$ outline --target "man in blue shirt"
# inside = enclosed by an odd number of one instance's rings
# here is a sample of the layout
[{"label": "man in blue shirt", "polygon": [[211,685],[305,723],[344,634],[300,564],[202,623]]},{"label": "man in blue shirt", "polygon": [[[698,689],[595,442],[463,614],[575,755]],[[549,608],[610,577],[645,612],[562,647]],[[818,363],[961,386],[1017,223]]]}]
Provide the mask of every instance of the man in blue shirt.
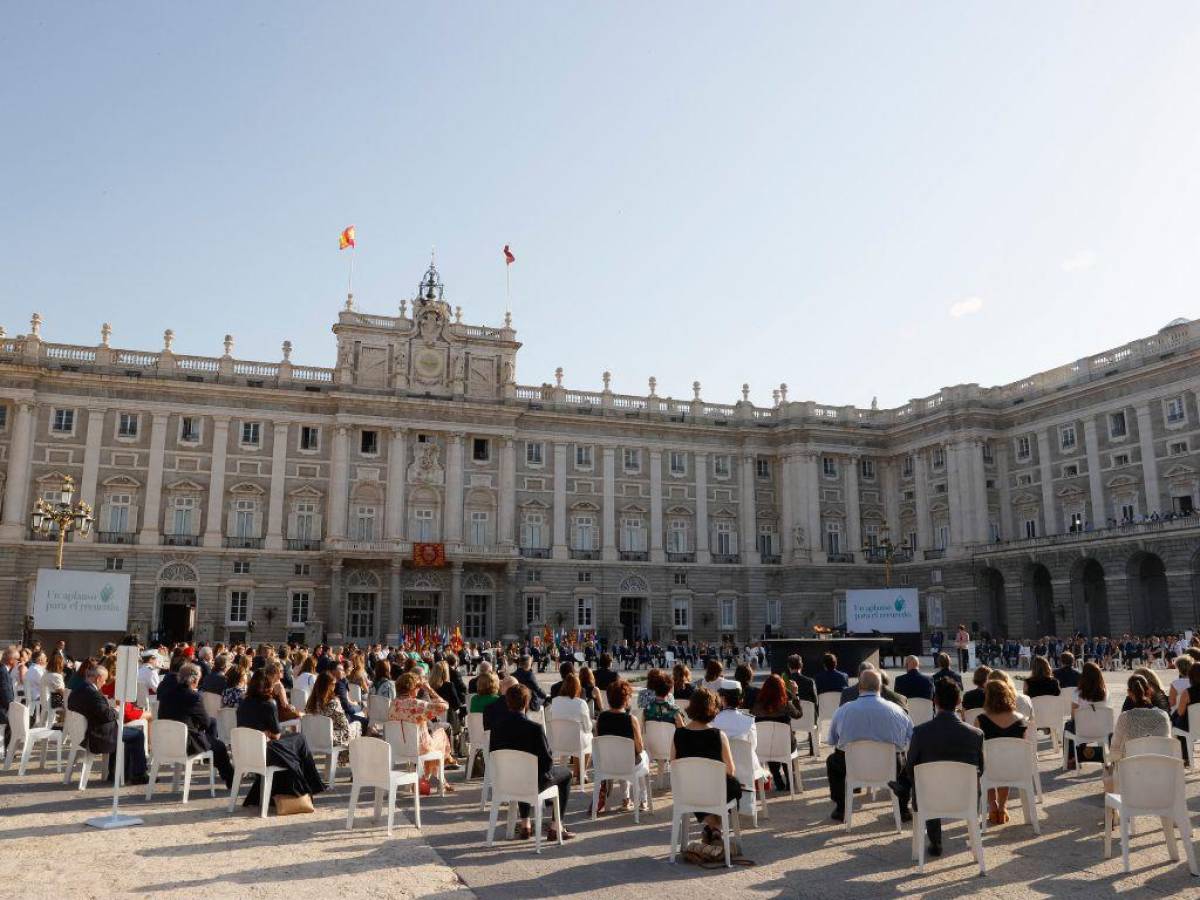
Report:
[{"label": "man in blue shirt", "polygon": [[[826,760],[827,777],[834,808],[830,817],[838,821],[844,820],[846,766],[844,748],[848,743],[864,740],[890,743],[896,748],[898,767],[903,767],[903,752],[911,739],[913,728],[912,720],[902,708],[878,696],[881,684],[879,671],[867,670],[860,675],[858,700],[839,707],[832,720],[828,742],[837,748]],[[912,819],[906,805],[902,805],[901,816],[904,822]]]}]

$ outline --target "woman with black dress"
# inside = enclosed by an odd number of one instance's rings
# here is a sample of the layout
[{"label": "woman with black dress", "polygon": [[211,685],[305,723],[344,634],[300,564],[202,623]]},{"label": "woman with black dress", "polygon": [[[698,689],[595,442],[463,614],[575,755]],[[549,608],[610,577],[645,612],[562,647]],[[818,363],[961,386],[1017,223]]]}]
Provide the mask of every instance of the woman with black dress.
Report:
[{"label": "woman with black dress", "polygon": [[[983,733],[985,741],[1000,738],[1025,738],[1027,722],[1016,710],[1017,698],[1014,689],[1005,681],[996,680],[986,682],[984,689],[983,711],[977,716],[976,725]],[[1006,808],[1009,788],[989,788],[988,793],[989,813],[988,824],[999,825],[1008,822],[1009,818]]]},{"label": "woman with black dress", "polygon": [[[326,788],[304,736],[298,733],[282,734],[275,701],[271,699],[271,680],[261,668],[252,677],[245,695],[237,709],[237,726],[262,731],[268,737],[266,760],[268,765],[282,767],[284,771],[276,773],[272,781],[271,794],[296,796],[313,795],[323,792]],[[256,775],[253,786],[248,794],[244,806],[254,806],[260,803],[261,777]]]},{"label": "woman with black dress", "polygon": [[1031,672],[1025,681],[1025,694],[1031,698],[1042,696],[1059,696],[1061,692],[1060,684],[1054,676],[1046,657],[1038,655],[1034,657],[1031,664]]},{"label": "woman with black dress", "polygon": [[[600,713],[597,717],[594,735],[598,737],[609,735],[625,738],[632,741],[635,767],[635,778],[649,772],[649,760],[644,748],[641,723],[629,713],[628,708],[633,692],[632,684],[619,678],[610,684],[605,692],[610,708]],[[626,798],[622,808],[627,809],[632,807],[632,799]],[[599,812],[602,808],[607,792],[602,792]]]},{"label": "woman with black dress", "polygon": [[[693,694],[687,708],[688,724],[676,730],[673,741],[671,761],[689,758],[707,758],[723,763],[725,767],[726,801],[739,800],[742,792],[741,785],[735,775],[735,766],[728,740],[724,733],[710,725],[718,713],[720,704],[715,694],[704,688],[697,688]],[[704,823],[704,843],[714,843],[722,840],[719,816],[697,812],[696,820]]]}]

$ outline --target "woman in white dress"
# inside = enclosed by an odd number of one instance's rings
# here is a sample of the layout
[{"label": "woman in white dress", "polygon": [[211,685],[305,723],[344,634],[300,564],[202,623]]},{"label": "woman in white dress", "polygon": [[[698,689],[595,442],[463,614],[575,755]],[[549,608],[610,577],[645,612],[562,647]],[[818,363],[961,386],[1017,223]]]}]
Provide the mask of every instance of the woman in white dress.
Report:
[{"label": "woman in white dress", "polygon": [[[586,701],[581,698],[582,690],[578,676],[573,673],[566,673],[563,677],[557,694],[551,702],[549,710],[549,721],[552,729],[552,723],[557,720],[576,722],[580,726],[582,751],[585,758],[591,752],[593,726],[590,709]],[[585,761],[574,756],[572,764],[577,778],[579,773],[579,767]]]}]

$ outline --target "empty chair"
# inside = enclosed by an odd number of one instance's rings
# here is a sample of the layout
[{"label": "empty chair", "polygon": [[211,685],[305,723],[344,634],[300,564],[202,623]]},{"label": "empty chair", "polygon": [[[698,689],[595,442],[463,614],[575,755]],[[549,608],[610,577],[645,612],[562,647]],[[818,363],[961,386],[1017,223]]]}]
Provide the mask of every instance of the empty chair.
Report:
[{"label": "empty chair", "polygon": [[[978,780],[976,767],[970,764],[946,761],[919,764],[913,768],[917,806],[913,811],[913,854],[918,866],[918,871],[923,871],[925,847],[923,837],[925,822],[932,819],[961,819],[965,820],[971,846],[975,854],[981,875],[987,874],[976,803]],[[1022,750],[1021,756],[1027,759],[1027,750]],[[985,742],[985,754],[987,745],[996,741]]]},{"label": "empty chair", "polygon": [[811,701],[801,700],[797,701],[802,711],[802,718],[791,722],[792,730],[798,735],[806,735],[809,741],[810,755],[817,756],[820,744],[820,732],[816,704]]},{"label": "empty chair", "polygon": [[789,791],[791,798],[795,797],[798,783],[801,792],[803,792],[799,766],[800,750],[792,748],[792,729],[787,725],[777,722],[761,721],[756,723],[757,741],[757,757],[764,766],[772,762],[787,767],[789,771]]},{"label": "empty chair", "polygon": [[748,811],[754,827],[758,826],[758,813],[761,807],[764,818],[769,818],[766,802],[765,782],[769,774],[758,759],[748,738],[731,738],[729,744],[734,763],[736,776],[743,789],[741,799],[743,806],[739,807],[739,811],[746,811],[744,804],[749,804]]},{"label": "empty chair", "polygon": [[301,733],[304,737],[313,756],[321,754],[327,756],[327,781],[331,785],[335,782],[339,755],[342,751],[347,749],[347,745],[334,743],[333,720],[326,716],[317,714],[307,714],[299,720]]},{"label": "empty chair", "polygon": [[435,749],[423,754],[419,750],[419,730],[415,723],[401,721],[389,721],[385,727],[385,739],[392,749],[393,765],[412,765],[419,775],[423,772],[425,763],[436,761],[440,795],[444,797],[445,789],[444,758],[442,753]]},{"label": "empty chair", "polygon": [[203,690],[200,694],[205,712],[213,719],[218,719],[221,708],[221,695]]},{"label": "empty chair", "polygon": [[984,770],[980,780],[979,813],[981,819],[985,814],[988,788],[1007,788],[1019,790],[1026,820],[1032,827],[1035,834],[1041,833],[1034,801],[1036,794],[1035,780],[1036,776],[1035,760],[1030,751],[1030,742],[1023,738],[995,738],[983,742]]},{"label": "empty chair", "polygon": [[817,703],[818,715],[818,727],[825,726],[821,733],[823,741],[834,714],[840,705],[841,699],[841,693],[837,691],[818,693]]},{"label": "empty chair", "polygon": [[85,717],[79,713],[68,710],[65,717],[64,729],[70,748],[63,784],[69,784],[78,755],[82,753],[80,779],[77,786],[80,791],[86,788],[89,780],[93,763],[98,760],[103,760],[103,754],[93,754],[84,745],[87,727],[87,722]]},{"label": "empty chair", "polygon": [[1034,724],[1039,735],[1042,731],[1048,732],[1054,749],[1058,749],[1061,745],[1063,734],[1063,699],[1059,696],[1047,695],[1030,698],[1034,711]]},{"label": "empty chair", "polygon": [[227,745],[231,744],[231,737],[233,729],[237,727],[237,712],[235,708],[228,707],[220,709],[217,719],[217,726],[218,738]]},{"label": "empty chair", "polygon": [[412,786],[414,823],[417,828],[421,828],[419,777],[418,772],[403,772],[393,770],[391,748],[385,740],[371,737],[359,737],[350,741],[349,751],[352,780],[346,828],[351,831],[360,792],[365,788],[373,789],[374,796],[374,814],[377,822],[380,817],[385,797],[388,804],[387,835],[392,837],[397,793],[400,786],[408,784]]},{"label": "empty chair", "polygon": [[1185,753],[1187,768],[1194,768],[1195,762],[1195,753],[1194,746],[1196,742],[1200,740],[1200,711],[1195,715],[1191,715],[1189,705],[1188,716],[1188,729],[1172,728],[1172,738],[1181,738],[1185,742],[1181,748]]},{"label": "empty chair", "polygon": [[[844,748],[846,772],[844,806],[846,831],[852,827],[854,788],[867,788],[885,790],[891,799],[897,833],[901,833],[901,812],[898,800],[888,787],[888,782],[896,779],[896,750],[893,744],[873,741],[852,741]],[[974,805],[974,794],[970,800]]]},{"label": "empty chair", "polygon": [[149,776],[146,788],[146,800],[151,799],[160,769],[164,767],[172,767],[172,792],[174,792],[182,769],[183,780],[182,793],[182,803],[188,803],[193,768],[196,762],[207,762],[209,766],[209,789],[211,797],[215,797],[215,784],[213,755],[209,750],[189,755],[187,751],[187,725],[181,722],[165,720],[153,720],[150,726],[150,737],[152,752],[148,767]]},{"label": "empty chair", "polygon": [[726,866],[731,868],[730,824],[740,844],[741,837],[739,817],[736,812],[737,800],[726,800],[726,771],[724,763],[715,760],[695,757],[674,760],[670,772],[672,798],[671,841],[668,860],[673,863],[677,852],[682,852],[687,844],[689,824],[693,815],[697,813],[719,816],[721,820],[720,828],[724,846]]},{"label": "empty chair", "polygon": [[483,713],[468,713],[467,719],[468,751],[464,771],[464,781],[468,780],[473,769],[475,759],[479,756],[483,758],[486,772],[486,759],[488,748],[489,733],[483,727]]},{"label": "empty chair", "polygon": [[1168,756],[1182,759],[1184,751],[1177,739],[1173,737],[1152,736],[1126,740],[1124,748],[1124,757],[1147,754]]},{"label": "empty chair", "polygon": [[377,728],[382,731],[389,718],[391,700],[386,697],[375,694],[370,694],[367,699],[368,728]]},{"label": "empty chair", "polygon": [[650,721],[645,724],[643,730],[644,745],[651,764],[656,764],[660,780],[660,786],[665,786],[666,782],[665,775],[669,770],[674,735],[676,728],[672,723],[656,721]]},{"label": "empty chair", "polygon": [[289,701],[291,705],[297,709],[303,710],[307,705],[311,690],[298,686],[294,686],[290,692]]},{"label": "empty chair", "polygon": [[1178,861],[1179,853],[1175,833],[1177,827],[1182,839],[1189,869],[1192,875],[1199,875],[1186,802],[1186,791],[1182,759],[1154,754],[1123,757],[1116,765],[1115,792],[1105,793],[1105,858],[1111,857],[1111,836],[1113,823],[1119,824],[1123,867],[1127,874],[1130,870],[1129,847],[1131,821],[1137,816],[1150,816],[1160,820],[1171,860]]},{"label": "empty chair", "polygon": [[933,716],[933,704],[931,700],[917,697],[912,697],[908,699],[908,711],[914,726],[920,725],[931,720]]},{"label": "empty chair", "polygon": [[5,771],[10,767],[19,749],[20,755],[18,775],[23,778],[32,751],[40,744],[42,748],[41,758],[43,771],[45,769],[49,750],[52,745],[56,753],[56,771],[62,771],[62,732],[48,727],[31,728],[28,707],[18,701],[13,701],[9,704],[8,715],[9,743],[4,765]]},{"label": "empty chair", "polygon": [[577,774],[577,783],[581,786],[585,783],[588,758],[593,753],[593,736],[583,731],[581,723],[572,719],[550,719],[548,736],[552,754],[556,762],[561,759],[567,762],[573,757],[579,759],[579,766]]},{"label": "empty chair", "polygon": [[543,707],[535,711],[531,709],[526,712],[526,716],[530,721],[534,721],[542,727],[543,731],[547,731],[546,709]]},{"label": "empty chair", "polygon": [[234,810],[242,779],[245,775],[258,775],[262,778],[261,793],[261,818],[267,818],[274,774],[285,770],[281,767],[268,765],[266,761],[267,739],[263,732],[251,728],[235,727],[231,734],[233,775],[230,791],[229,808],[230,814]]},{"label": "empty chair", "polygon": [[593,778],[592,821],[597,817],[600,788],[603,782],[610,780],[628,782],[631,786],[635,824],[640,822],[640,805],[644,800],[653,812],[652,797],[649,787],[649,767],[646,758],[635,760],[634,743],[631,739],[612,735],[597,736],[593,742],[592,752]]},{"label": "empty chair", "polygon": [[978,717],[983,711],[982,707],[977,707],[963,711],[962,719],[964,723],[973,727],[977,727],[977,721]]},{"label": "empty chair", "polygon": [[1068,759],[1075,755],[1077,763],[1077,768],[1081,769],[1083,761],[1078,759],[1077,748],[1080,744],[1098,744],[1101,750],[1101,764],[1108,765],[1108,744],[1114,725],[1114,713],[1112,708],[1106,705],[1096,705],[1084,704],[1075,711],[1075,732],[1063,730],[1063,746],[1062,769],[1066,771]]},{"label": "empty chair", "polygon": [[520,751],[507,749],[488,752],[488,771],[491,776],[491,793],[487,834],[487,846],[493,847],[500,803],[508,803],[508,834],[512,833],[516,820],[518,803],[526,803],[531,807],[534,818],[534,830],[535,852],[540,853],[542,838],[543,802],[552,801],[552,814],[559,846],[563,841],[563,827],[557,786],[551,785],[543,790],[539,790],[537,759],[533,755]]}]

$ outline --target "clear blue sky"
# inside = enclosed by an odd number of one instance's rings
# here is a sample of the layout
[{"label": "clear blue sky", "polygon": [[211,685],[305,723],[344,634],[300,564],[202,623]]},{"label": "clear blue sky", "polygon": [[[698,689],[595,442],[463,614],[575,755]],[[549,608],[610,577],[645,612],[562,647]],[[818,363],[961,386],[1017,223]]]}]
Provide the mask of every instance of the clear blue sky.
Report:
[{"label": "clear blue sky", "polygon": [[752,3],[355,3],[8,3],[0,33],[0,323],[19,334],[40,310],[47,340],[95,344],[102,320],[113,323],[115,347],[155,348],[173,327],[177,351],[219,355],[223,333],[234,333],[238,358],[278,360],[281,340],[292,339],[297,363],[330,364],[336,354],[329,328],[345,294],[346,256],[335,249],[341,227],[358,226],[355,294],[363,310],[390,313],[413,292],[434,244],[450,298],[472,323],[500,323],[505,303],[501,245],[510,242],[521,383],[549,381],[560,364],[571,386],[599,389],[601,370],[612,369],[614,390],[640,393],[655,374],[661,395],[688,396],[696,378],[711,402],[733,402],[745,380],[760,404],[785,380],[792,399],[891,406],[958,382],[1002,383],[1153,332],[1175,316],[1196,317],[1200,263],[1200,7],[1190,3]]}]

